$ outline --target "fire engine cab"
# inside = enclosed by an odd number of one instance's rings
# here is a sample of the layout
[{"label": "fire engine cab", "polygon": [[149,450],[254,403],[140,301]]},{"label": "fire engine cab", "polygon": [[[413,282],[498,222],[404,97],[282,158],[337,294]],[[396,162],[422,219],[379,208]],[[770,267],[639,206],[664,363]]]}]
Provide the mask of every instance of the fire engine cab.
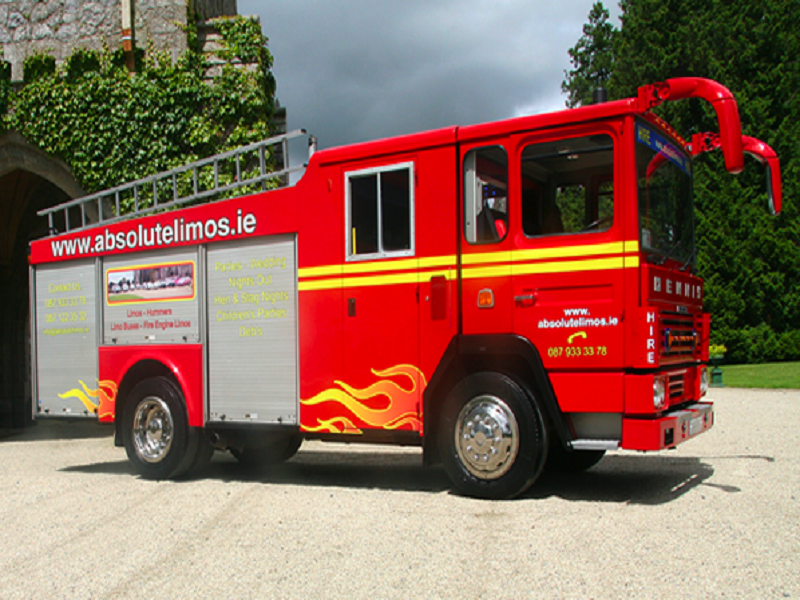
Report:
[{"label": "fire engine cab", "polygon": [[[216,450],[229,450],[243,463],[266,463],[290,459],[304,439],[420,445],[426,465],[442,462],[457,492],[478,497],[510,498],[526,490],[544,470],[584,470],[617,448],[650,451],[672,448],[712,428],[713,404],[705,400],[710,316],[703,312],[704,283],[694,272],[693,155],[721,147],[729,173],[743,170],[745,150],[767,166],[771,210],[780,211],[780,172],[776,155],[766,144],[742,135],[736,101],[726,88],[708,79],[682,78],[642,87],[634,98],[474,126],[454,127],[311,153],[301,178],[289,185],[290,167],[276,167],[296,132],[44,210],[53,234],[30,245],[34,411],[37,417],[88,417],[115,424],[117,445],[124,445],[135,470],[145,478],[176,478],[200,471]],[[698,134],[688,143],[650,111],[661,102],[694,97],[712,103],[720,132]],[[205,199],[258,183],[265,191],[204,203]]]}]

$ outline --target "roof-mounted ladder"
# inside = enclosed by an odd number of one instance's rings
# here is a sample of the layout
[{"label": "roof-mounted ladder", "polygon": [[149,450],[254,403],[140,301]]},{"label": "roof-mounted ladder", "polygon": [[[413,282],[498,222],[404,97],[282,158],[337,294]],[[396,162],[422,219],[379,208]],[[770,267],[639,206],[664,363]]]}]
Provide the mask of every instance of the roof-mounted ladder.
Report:
[{"label": "roof-mounted ladder", "polygon": [[[306,165],[289,166],[289,140],[306,135],[306,130],[299,129],[166,171],[41,210],[36,214],[48,217],[48,225],[51,235],[79,230],[89,227],[141,216],[193,202],[212,201],[221,194],[248,186],[260,186],[261,190],[267,189],[267,181],[276,181],[280,187],[288,185],[289,175],[303,170]],[[63,231],[57,231],[54,218],[63,212]],[[315,149],[316,139],[309,135],[309,158]],[[71,222],[80,222],[72,226]]]}]

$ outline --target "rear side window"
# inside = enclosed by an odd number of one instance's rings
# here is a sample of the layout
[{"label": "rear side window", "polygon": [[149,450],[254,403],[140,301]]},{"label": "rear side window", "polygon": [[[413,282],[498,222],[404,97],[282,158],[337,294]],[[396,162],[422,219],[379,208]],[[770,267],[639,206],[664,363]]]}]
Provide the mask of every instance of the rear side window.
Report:
[{"label": "rear side window", "polygon": [[508,165],[506,150],[499,145],[469,150],[464,159],[464,217],[465,239],[472,244],[484,244],[501,242],[506,237],[508,230]]},{"label": "rear side window", "polygon": [[409,163],[353,172],[346,175],[347,202],[347,258],[351,260],[413,255],[413,165]]}]

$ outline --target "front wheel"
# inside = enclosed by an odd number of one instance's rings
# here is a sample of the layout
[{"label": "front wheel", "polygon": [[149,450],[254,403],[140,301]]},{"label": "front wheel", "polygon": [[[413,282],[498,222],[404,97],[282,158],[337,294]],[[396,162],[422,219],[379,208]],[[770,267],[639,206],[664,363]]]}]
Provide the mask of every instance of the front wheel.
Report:
[{"label": "front wheel", "polygon": [[160,376],[144,380],[134,387],[124,409],[123,418],[123,439],[127,455],[137,473],[146,479],[163,479],[179,477],[192,467],[197,454],[198,432],[189,426],[182,391],[172,380]]},{"label": "front wheel", "polygon": [[496,372],[481,372],[467,376],[448,395],[443,410],[439,440],[444,467],[456,489],[464,495],[493,499],[503,499],[515,497],[527,489],[540,474],[547,456],[547,433],[544,421],[535,399],[510,377]]},{"label": "front wheel", "polygon": [[554,473],[578,473],[589,469],[598,463],[605,455],[605,450],[576,450],[568,451],[564,449],[560,442],[556,441],[549,451],[547,461],[545,465],[545,470]]}]

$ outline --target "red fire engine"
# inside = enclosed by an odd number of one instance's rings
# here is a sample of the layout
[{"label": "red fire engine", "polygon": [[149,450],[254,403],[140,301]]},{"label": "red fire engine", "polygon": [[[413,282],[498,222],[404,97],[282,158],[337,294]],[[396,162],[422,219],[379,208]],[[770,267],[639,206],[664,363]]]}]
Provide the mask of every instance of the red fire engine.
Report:
[{"label": "red fire engine", "polygon": [[[714,413],[706,395],[710,316],[703,312],[704,282],[694,274],[695,245],[691,155],[721,147],[729,173],[743,170],[745,150],[766,164],[772,211],[780,211],[780,176],[777,158],[768,145],[742,135],[736,102],[728,89],[708,79],[684,78],[642,87],[635,98],[468,127],[455,127],[312,153],[301,178],[289,186],[286,169],[267,170],[298,132],[45,210],[55,233],[30,245],[35,413],[39,416],[84,416],[115,422],[116,436],[140,476],[173,479],[202,469],[215,449],[228,449],[243,462],[281,461],[293,456],[303,439],[419,445],[427,465],[441,462],[459,493],[503,499],[522,493],[544,469],[582,470],[593,466],[611,449],[656,450],[671,448],[713,427]],[[687,142],[650,111],[661,102],[696,97],[712,103],[720,129]],[[287,185],[259,193],[200,204],[203,198],[248,184],[278,181]],[[235,164],[236,181],[223,178],[223,164]],[[133,217],[121,217],[120,203],[131,203]],[[258,163],[255,177],[245,167]]]}]

